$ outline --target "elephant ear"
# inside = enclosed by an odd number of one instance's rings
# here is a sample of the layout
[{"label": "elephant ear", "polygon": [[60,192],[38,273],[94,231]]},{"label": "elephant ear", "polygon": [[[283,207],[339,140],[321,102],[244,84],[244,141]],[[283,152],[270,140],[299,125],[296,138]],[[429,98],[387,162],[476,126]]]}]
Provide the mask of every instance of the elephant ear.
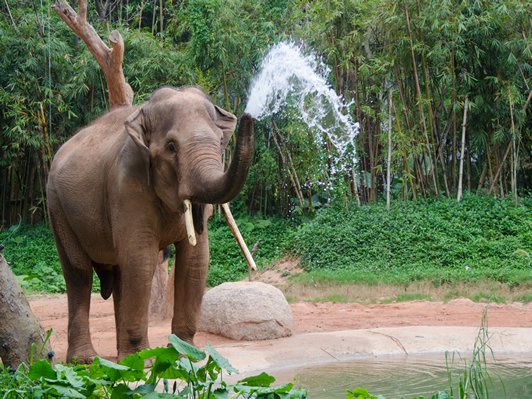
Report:
[{"label": "elephant ear", "polygon": [[145,127],[145,116],[143,110],[143,108],[139,108],[128,117],[125,121],[125,126],[128,133],[131,138],[135,144],[143,161],[144,162],[148,180],[148,184],[149,186],[150,174],[150,163],[148,143],[146,136]]},{"label": "elephant ear", "polygon": [[215,124],[223,131],[222,152],[226,147],[235,129],[237,124],[237,120],[236,116],[229,112],[215,105],[216,113],[216,117]]}]

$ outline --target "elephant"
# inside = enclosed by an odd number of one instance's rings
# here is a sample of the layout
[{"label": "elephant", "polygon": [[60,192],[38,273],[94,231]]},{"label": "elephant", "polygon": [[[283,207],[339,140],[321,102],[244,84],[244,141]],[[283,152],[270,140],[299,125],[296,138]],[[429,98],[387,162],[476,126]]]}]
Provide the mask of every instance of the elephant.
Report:
[{"label": "elephant", "polygon": [[[113,295],[118,359],[148,348],[148,312],[151,283],[158,260],[159,251],[173,244],[176,250],[175,259],[174,302],[171,332],[192,345],[207,277],[209,260],[207,220],[212,213],[213,204],[223,204],[236,197],[245,183],[253,154],[253,118],[245,112],[241,117],[232,161],[224,173],[222,155],[237,125],[237,117],[213,104],[204,92],[194,87],[175,88],[162,87],[152,93],[149,100],[140,105],[122,107],[112,110],[78,132],[61,146],[53,160],[47,184],[48,213],[66,284],[68,303],[68,339],[67,362],[91,363],[96,355],[89,332],[89,311],[94,269],[100,281],[102,298],[106,299]],[[187,204],[191,204],[193,225],[192,232],[198,233],[195,247],[188,241],[185,220]]]}]

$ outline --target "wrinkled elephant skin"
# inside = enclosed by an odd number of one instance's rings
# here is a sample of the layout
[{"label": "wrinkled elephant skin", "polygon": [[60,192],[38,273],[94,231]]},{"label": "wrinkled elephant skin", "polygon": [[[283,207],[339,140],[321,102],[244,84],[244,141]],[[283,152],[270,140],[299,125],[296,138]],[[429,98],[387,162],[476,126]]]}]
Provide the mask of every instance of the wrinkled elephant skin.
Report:
[{"label": "wrinkled elephant skin", "polygon": [[[201,90],[193,88],[176,89],[165,87],[153,93],[150,100],[139,106],[119,108],[108,113],[77,133],[61,147],[54,158],[47,186],[49,215],[67,287],[69,315],[67,362],[90,363],[96,355],[89,332],[89,307],[94,268],[101,282],[101,295],[106,299],[113,294],[117,334],[118,359],[149,347],[147,332],[150,289],[160,250],[172,244],[176,247],[174,306],[171,332],[189,343],[193,340],[207,276],[209,259],[208,238],[206,222],[212,211],[212,205],[227,202],[236,196],[244,184],[251,161],[253,145],[253,120],[248,114],[243,114],[238,131],[235,153],[227,171],[223,171],[222,154],[236,126],[236,117],[211,103]],[[183,202],[191,200],[197,245],[192,247],[186,238]]]}]

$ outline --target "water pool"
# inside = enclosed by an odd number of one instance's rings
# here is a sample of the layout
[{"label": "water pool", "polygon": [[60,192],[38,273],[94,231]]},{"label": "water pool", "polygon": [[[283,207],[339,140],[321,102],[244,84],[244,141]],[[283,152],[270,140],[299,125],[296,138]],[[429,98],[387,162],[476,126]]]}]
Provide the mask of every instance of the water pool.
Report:
[{"label": "water pool", "polygon": [[[438,390],[449,390],[449,386],[444,355],[412,355],[400,357],[380,357],[349,362],[339,362],[305,368],[268,372],[277,379],[276,385],[293,382],[294,375],[297,380],[294,385],[307,389],[310,399],[346,399],[346,389],[352,390],[359,386],[365,388],[374,395],[381,394],[387,399],[411,398],[421,396],[430,398],[433,393]],[[532,398],[532,354],[530,355],[496,355],[496,364],[489,360],[488,369],[493,381],[493,386],[489,387],[490,398],[498,399],[505,397],[503,387],[496,375],[500,376],[505,386],[508,399],[521,399]],[[464,369],[463,361],[455,357],[455,363],[453,377],[455,389],[458,380]],[[470,355],[463,356],[469,363]]]}]

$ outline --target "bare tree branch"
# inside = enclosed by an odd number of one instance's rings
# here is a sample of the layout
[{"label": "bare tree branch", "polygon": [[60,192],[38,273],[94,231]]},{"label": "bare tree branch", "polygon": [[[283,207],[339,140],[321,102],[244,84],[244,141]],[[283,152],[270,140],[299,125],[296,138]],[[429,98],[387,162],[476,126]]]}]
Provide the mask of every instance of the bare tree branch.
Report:
[{"label": "bare tree branch", "polygon": [[55,0],[52,8],[74,32],[83,40],[103,71],[108,88],[110,108],[132,105],[134,93],[129,85],[125,80],[122,68],[123,55],[124,51],[124,42],[122,37],[119,32],[115,30],[110,33],[109,38],[112,49],[106,46],[95,30],[86,20],[87,10],[87,0],[78,0],[78,13],[64,0]]}]

